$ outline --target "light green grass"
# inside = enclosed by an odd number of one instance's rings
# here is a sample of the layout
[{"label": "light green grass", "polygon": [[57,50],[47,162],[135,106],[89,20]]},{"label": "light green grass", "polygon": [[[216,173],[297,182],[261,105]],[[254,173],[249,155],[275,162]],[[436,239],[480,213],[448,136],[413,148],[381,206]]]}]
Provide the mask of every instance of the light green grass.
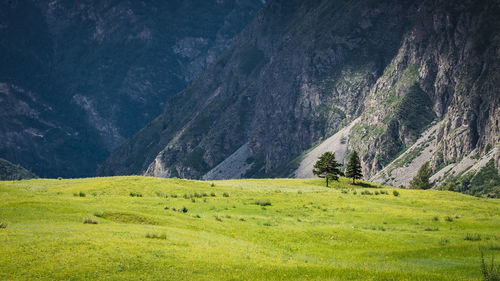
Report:
[{"label": "light green grass", "polygon": [[[361,195],[362,187],[349,185],[349,179],[343,179],[332,188],[324,188],[322,179],[306,180],[277,179],[273,180],[234,180],[209,182],[139,177],[116,177],[67,180],[31,180],[15,182],[8,181],[0,182],[0,223],[7,223],[7,228],[0,228],[0,280],[82,280],[91,279],[114,280],[391,280],[481,280],[479,247],[484,248],[487,257],[498,254],[500,249],[500,205],[498,199],[483,199],[446,191],[401,190],[398,197],[393,196],[392,188],[370,189],[372,193],[376,190],[387,190],[389,195]],[[208,197],[185,199],[184,195],[206,192]],[[480,241],[463,240],[467,234],[479,235]],[[83,224],[85,218],[97,220],[99,224]],[[183,206],[188,208],[187,214],[172,210]],[[272,204],[264,207],[254,203],[268,201]],[[130,197],[131,193],[141,193],[144,197]],[[72,195],[85,192],[86,197]],[[448,215],[453,221],[444,220]],[[230,197],[222,197],[225,191]]]}]

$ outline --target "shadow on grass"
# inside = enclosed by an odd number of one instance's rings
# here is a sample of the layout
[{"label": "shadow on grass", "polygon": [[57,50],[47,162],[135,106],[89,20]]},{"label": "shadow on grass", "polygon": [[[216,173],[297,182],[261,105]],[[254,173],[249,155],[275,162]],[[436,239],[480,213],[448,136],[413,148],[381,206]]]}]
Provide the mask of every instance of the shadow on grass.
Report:
[{"label": "shadow on grass", "polygon": [[382,187],[376,184],[365,182],[356,182],[355,184],[351,183],[349,184],[351,185],[363,187],[368,188],[380,188]]}]

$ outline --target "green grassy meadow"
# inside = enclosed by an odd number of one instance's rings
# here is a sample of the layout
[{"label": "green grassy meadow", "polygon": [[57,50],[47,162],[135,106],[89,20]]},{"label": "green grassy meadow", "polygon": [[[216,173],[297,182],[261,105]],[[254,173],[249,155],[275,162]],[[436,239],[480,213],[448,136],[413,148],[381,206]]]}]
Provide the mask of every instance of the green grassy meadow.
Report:
[{"label": "green grassy meadow", "polygon": [[[500,200],[484,199],[447,191],[400,190],[387,187],[371,188],[350,185],[348,179],[342,179],[331,188],[325,188],[323,179],[282,179],[203,181],[141,177],[114,177],[65,180],[38,179],[0,182],[0,222],[7,226],[0,229],[0,280],[300,280],[481,280],[480,248],[488,259],[500,253]],[[84,219],[98,224],[84,224]],[[399,191],[399,196],[393,196],[393,190]],[[184,206],[188,212],[177,211]],[[373,195],[362,195],[367,190]]]}]

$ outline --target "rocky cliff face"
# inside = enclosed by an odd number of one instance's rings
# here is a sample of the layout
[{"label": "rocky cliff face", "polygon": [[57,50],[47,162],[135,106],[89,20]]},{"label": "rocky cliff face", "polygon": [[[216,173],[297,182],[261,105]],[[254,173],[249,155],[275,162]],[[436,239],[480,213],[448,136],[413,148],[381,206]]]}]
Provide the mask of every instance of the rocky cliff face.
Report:
[{"label": "rocky cliff face", "polygon": [[401,151],[413,144],[423,130],[434,120],[444,120],[435,137],[436,153],[431,157],[435,170],[439,165],[453,163],[467,155],[475,149],[482,150],[489,144],[494,145],[498,142],[500,133],[498,125],[499,115],[498,73],[499,61],[499,21],[493,14],[499,11],[498,3],[483,1],[457,4],[437,3],[421,6],[419,18],[407,32],[396,56],[372,89],[365,103],[365,111],[362,115],[362,123],[374,127],[368,130],[373,135],[371,140],[366,138],[367,134],[360,127],[352,133],[362,136],[352,142],[352,147],[364,151],[365,174],[369,176],[381,169]]},{"label": "rocky cliff face", "polygon": [[111,150],[162,112],[166,100],[173,94],[184,88],[191,80],[200,75],[219,54],[230,46],[232,38],[250,21],[264,4],[262,0],[186,1],[72,1],[24,1],[10,0],[0,2],[0,107],[2,122],[0,137],[0,156],[30,168],[41,176],[93,176],[98,163],[102,162]]},{"label": "rocky cliff face", "polygon": [[370,177],[382,169],[419,138],[421,133],[435,121],[444,120],[434,138],[439,151],[432,156],[435,171],[443,163],[450,163],[475,149],[480,151],[489,144],[493,145],[499,141],[498,113],[499,101],[498,88],[499,45],[498,3],[494,1],[463,1],[459,3],[440,1],[278,1],[269,4],[234,41],[230,49],[220,56],[207,71],[167,103],[165,112],[117,149],[99,170],[99,175],[138,174],[198,178],[220,172],[227,163],[242,169],[238,172],[231,169],[231,176],[248,177],[290,175],[299,164],[302,153],[360,117],[349,132],[347,147],[361,152],[365,176]]}]

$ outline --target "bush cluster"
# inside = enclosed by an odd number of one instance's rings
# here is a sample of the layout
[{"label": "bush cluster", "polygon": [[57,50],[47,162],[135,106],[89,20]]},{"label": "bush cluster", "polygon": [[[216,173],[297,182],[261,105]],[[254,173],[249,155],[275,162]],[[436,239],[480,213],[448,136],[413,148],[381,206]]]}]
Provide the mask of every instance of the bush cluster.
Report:
[{"label": "bush cluster", "polygon": [[143,194],[135,192],[130,192],[130,194],[128,194],[132,197],[143,197]]},{"label": "bush cluster", "polygon": [[169,197],[168,194],[167,194],[163,192],[156,192],[156,194],[158,197],[167,198]]},{"label": "bush cluster", "polygon": [[373,195],[370,191],[366,190],[364,190],[359,194],[364,195]]},{"label": "bush cluster", "polygon": [[84,218],[83,223],[86,224],[98,224],[98,221],[93,219],[94,218],[88,217],[86,218]]},{"label": "bush cluster", "polygon": [[73,196],[78,197],[86,197],[86,194],[85,193],[80,191],[79,193],[73,193]]},{"label": "bush cluster", "polygon": [[[209,194],[205,192],[201,193],[194,192],[196,193],[192,194],[184,194],[183,197],[185,199],[190,199],[197,198],[208,197],[209,195]],[[214,197],[215,197],[215,193],[212,192],[211,196]]]},{"label": "bush cluster", "polygon": [[439,228],[437,227],[434,228],[428,227],[423,230],[428,231],[439,231]]},{"label": "bush cluster", "polygon": [[151,233],[147,233],[145,237],[151,239],[161,239],[166,240],[167,237],[166,234],[159,234]]},{"label": "bush cluster", "polygon": [[265,206],[271,206],[272,204],[270,200],[268,199],[260,199],[262,200],[257,200],[254,202],[256,205]]},{"label": "bush cluster", "polygon": [[187,207],[183,206],[182,207],[177,209],[177,208],[174,207],[170,208],[170,206],[165,206],[164,209],[167,210],[171,209],[172,211],[176,211],[184,213],[187,213],[188,211]]},{"label": "bush cluster", "polygon": [[480,241],[481,239],[481,238],[480,234],[475,234],[467,233],[465,237],[464,236],[464,240],[471,241]]}]

